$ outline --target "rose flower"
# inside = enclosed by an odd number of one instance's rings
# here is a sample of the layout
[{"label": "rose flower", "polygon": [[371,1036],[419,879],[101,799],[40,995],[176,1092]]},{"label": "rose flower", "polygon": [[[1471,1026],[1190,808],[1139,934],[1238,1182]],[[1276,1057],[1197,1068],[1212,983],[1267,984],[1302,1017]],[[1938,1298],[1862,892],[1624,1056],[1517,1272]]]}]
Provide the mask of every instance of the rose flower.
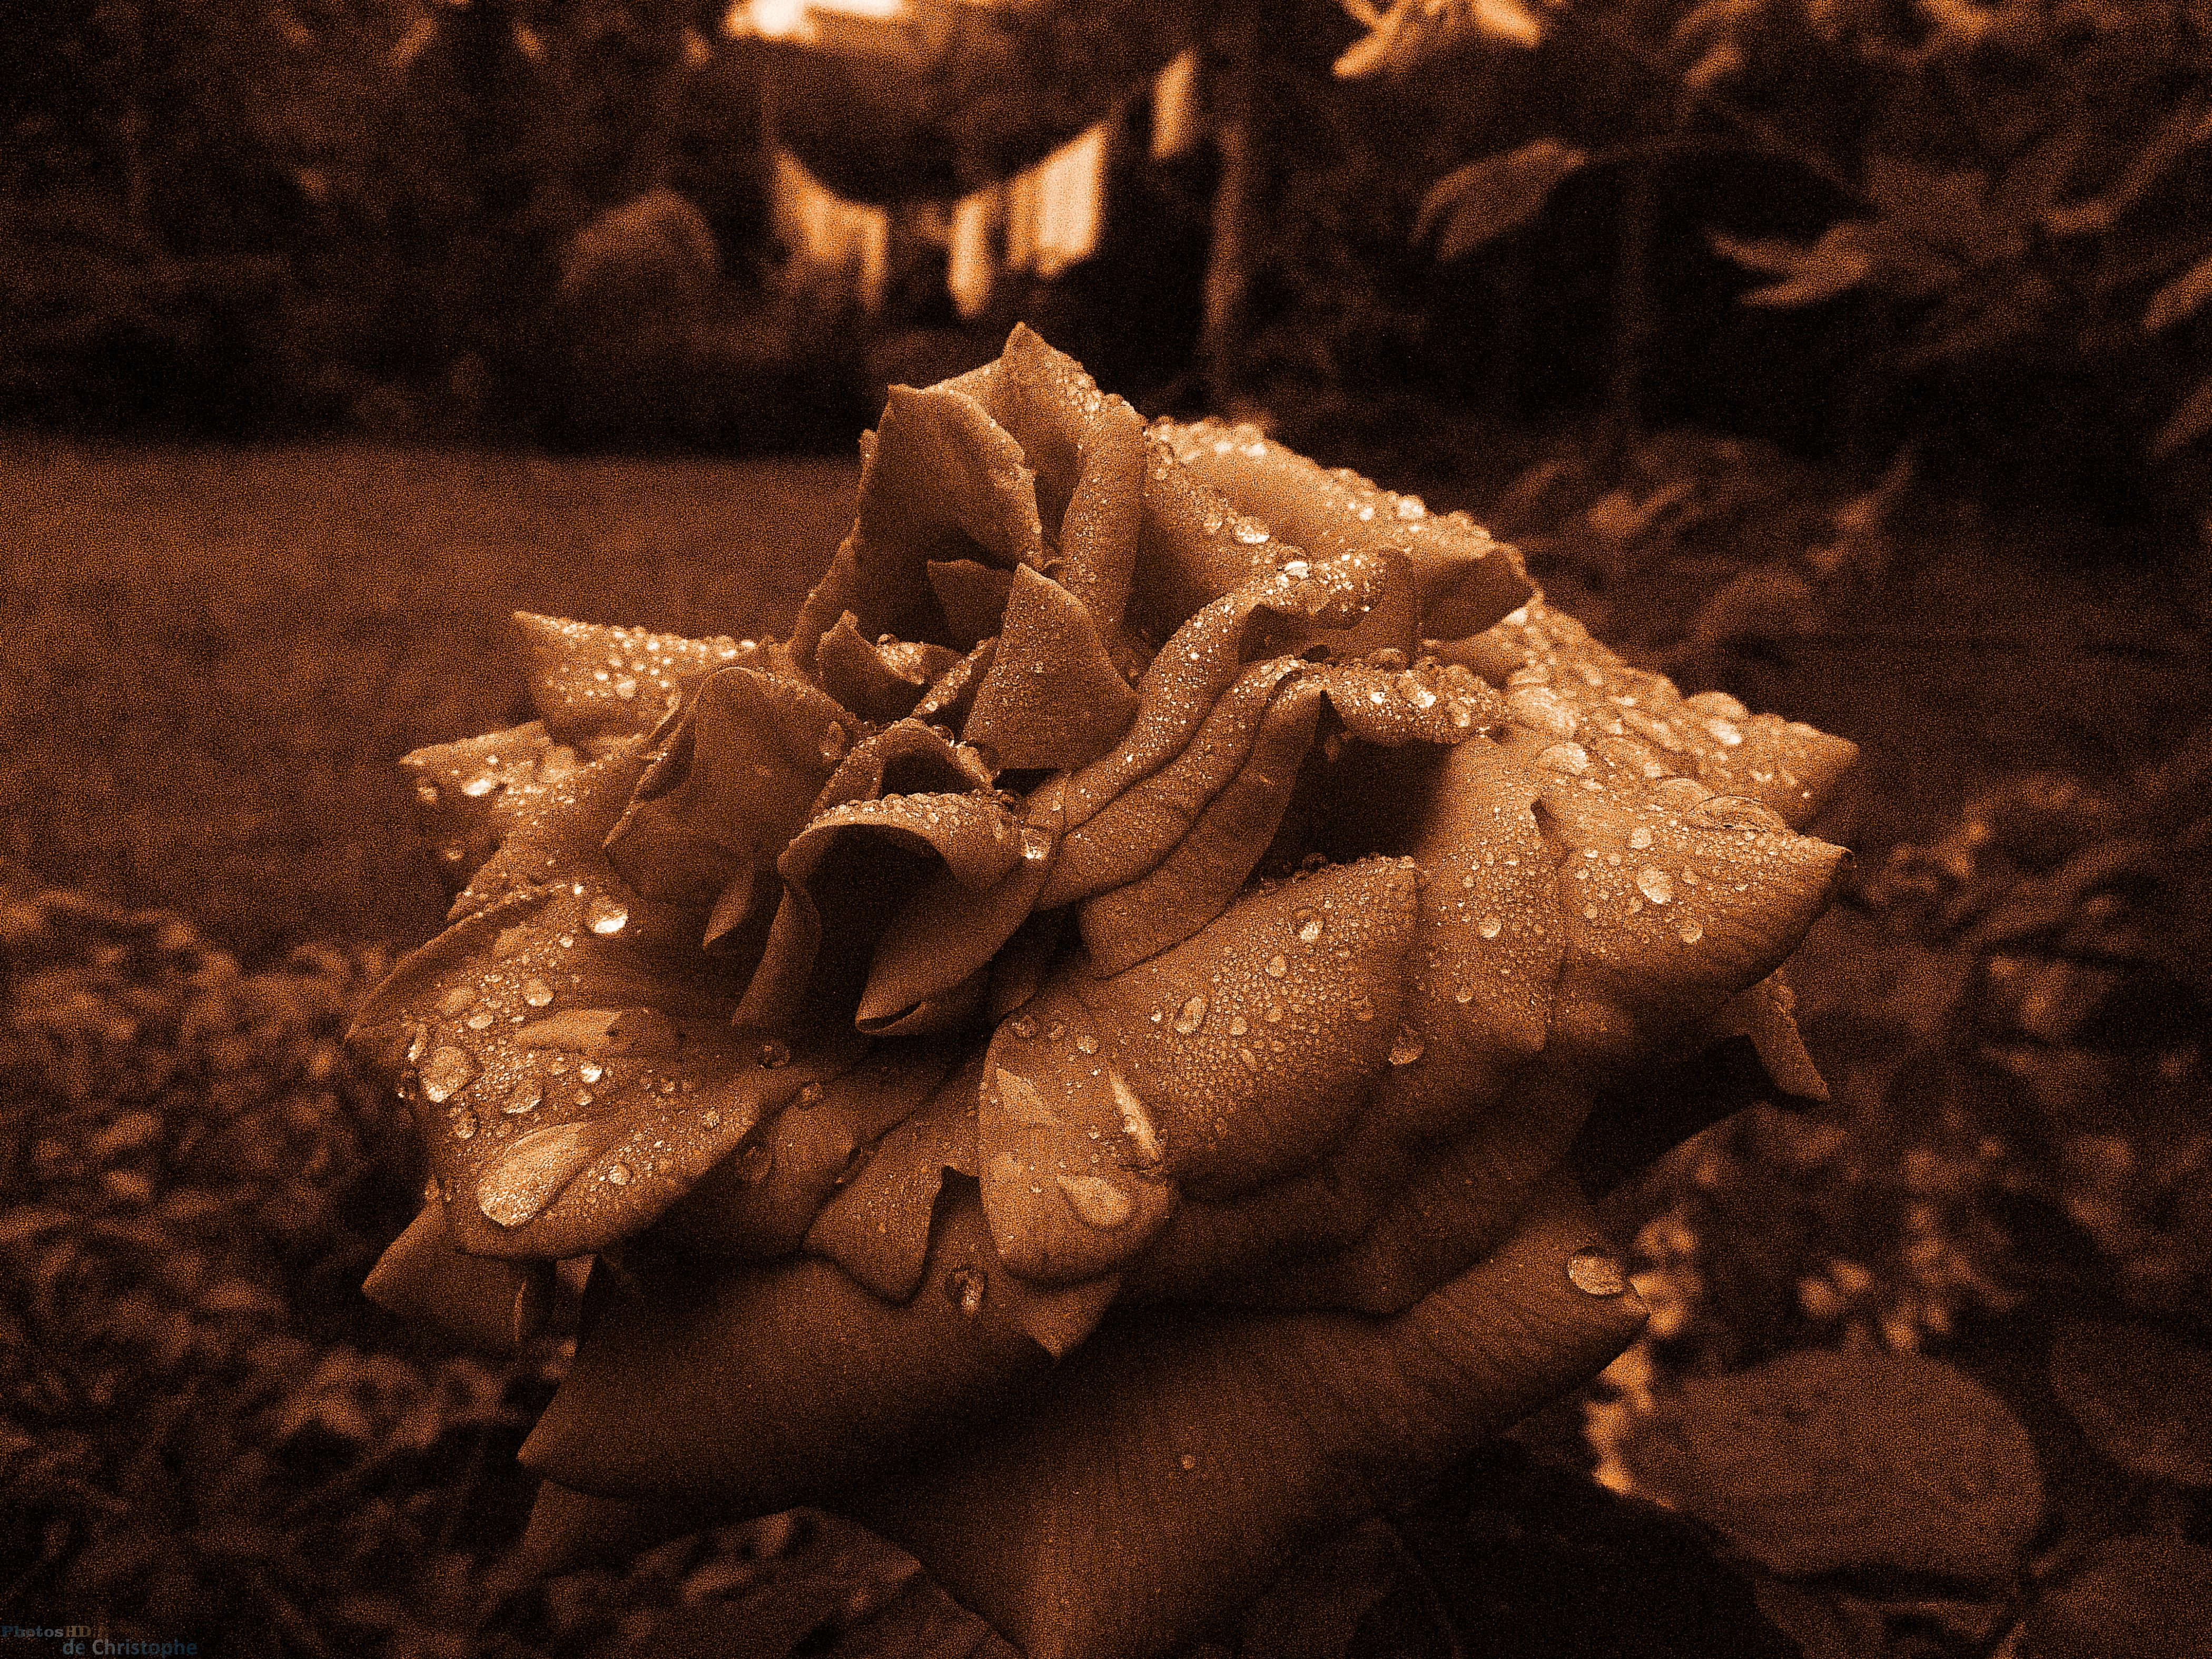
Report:
[{"label": "rose flower", "polygon": [[356,1039],[403,1079],[434,1169],[427,1206],[369,1283],[380,1301],[476,1333],[529,1328],[551,1303],[555,1263],[593,1258],[574,1367],[523,1453],[545,1481],[529,1547],[550,1565],[626,1531],[824,1502],[878,1525],[1032,1656],[1151,1654],[1193,1638],[1310,1543],[1605,1364],[1642,1322],[1565,1164],[1594,1108],[1723,1052],[1754,1053],[1782,1092],[1819,1095],[1777,970],[1831,896],[1844,854],[1797,833],[1850,762],[1850,744],[1629,668],[1536,596],[1511,548],[1238,428],[1146,422],[1018,327],[998,362],[929,390],[896,389],[864,453],[857,521],[782,641],[702,640],[519,617],[537,722],[408,757],[435,840],[461,887],[447,932],[404,961],[361,1013]]}]

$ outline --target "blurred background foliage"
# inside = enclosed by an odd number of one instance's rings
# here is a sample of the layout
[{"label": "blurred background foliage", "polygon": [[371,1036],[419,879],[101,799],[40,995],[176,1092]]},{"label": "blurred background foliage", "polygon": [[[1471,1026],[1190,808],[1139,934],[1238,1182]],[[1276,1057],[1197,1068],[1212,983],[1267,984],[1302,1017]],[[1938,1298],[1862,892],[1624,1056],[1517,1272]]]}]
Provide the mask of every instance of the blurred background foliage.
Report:
[{"label": "blurred background foliage", "polygon": [[[1322,430],[1404,401],[1523,419],[1600,411],[1624,437],[1690,420],[1878,467],[1909,442],[1932,475],[2127,511],[2203,511],[2212,471],[2211,14],[2194,0],[1412,0],[996,9],[929,0],[817,28],[805,9],[676,0],[64,0],[22,20],[0,45],[8,148],[0,181],[0,297],[17,322],[0,347],[0,411],[18,420],[253,433],[332,426],[617,446],[674,441],[726,450],[842,442],[882,383],[983,356],[1024,314],[1149,408],[1236,405]],[[1078,262],[956,310],[946,285],[950,202],[1099,115],[1107,122],[1098,232]],[[785,212],[780,135],[842,190],[897,199],[885,274],[823,263]],[[947,112],[961,64],[1034,71],[1035,82]],[[1151,71],[1184,43],[1195,53],[1170,111]],[[969,17],[1017,18],[1005,58]]]}]

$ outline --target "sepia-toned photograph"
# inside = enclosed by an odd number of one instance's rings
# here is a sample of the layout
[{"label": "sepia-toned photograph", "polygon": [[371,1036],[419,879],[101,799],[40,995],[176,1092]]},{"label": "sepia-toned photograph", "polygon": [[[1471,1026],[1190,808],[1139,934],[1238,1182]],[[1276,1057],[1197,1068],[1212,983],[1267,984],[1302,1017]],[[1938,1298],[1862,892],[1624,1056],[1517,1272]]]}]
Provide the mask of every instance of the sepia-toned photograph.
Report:
[{"label": "sepia-toned photograph", "polygon": [[2212,0],[40,0],[0,26],[0,1659],[2212,1659]]}]

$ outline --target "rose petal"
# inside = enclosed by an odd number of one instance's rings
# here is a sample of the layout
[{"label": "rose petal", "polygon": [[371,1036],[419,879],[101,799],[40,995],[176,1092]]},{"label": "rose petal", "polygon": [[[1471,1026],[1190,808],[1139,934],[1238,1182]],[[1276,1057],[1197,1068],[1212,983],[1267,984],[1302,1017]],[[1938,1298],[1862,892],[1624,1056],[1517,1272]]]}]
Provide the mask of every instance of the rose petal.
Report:
[{"label": "rose petal", "polygon": [[1004,944],[1031,914],[1047,873],[1042,860],[1020,860],[992,884],[978,891],[949,865],[927,878],[893,918],[877,947],[856,1012],[856,1024],[862,1030],[877,1031],[983,972]]},{"label": "rose petal", "polygon": [[641,735],[650,732],[685,690],[720,667],[746,665],[762,655],[762,645],[721,636],[700,641],[638,629],[605,626],[519,611],[513,614],[522,647],[530,697],[548,729],[562,740],[575,744],[591,737]]},{"label": "rose petal", "polygon": [[1087,1344],[1081,1362],[1038,1380],[1024,1408],[970,1431],[958,1456],[927,1460],[856,1495],[860,1518],[920,1556],[931,1575],[1036,1659],[1129,1659],[1180,1650],[1213,1629],[1310,1542],[1407,1492],[1500,1428],[1596,1371],[1637,1334],[1645,1314],[1634,1296],[1593,1297],[1576,1288],[1565,1272],[1566,1259],[1601,1236],[1585,1204],[1556,1182],[1529,1208],[1511,1239],[1483,1262],[1397,1318],[1382,1322],[1345,1315],[1196,1315],[1164,1310],[1110,1324]]},{"label": "rose petal", "polygon": [[805,1236],[806,1249],[836,1263],[854,1279],[886,1301],[903,1303],[919,1289],[935,1206],[948,1170],[975,1179],[978,1173],[975,1106],[984,1065],[981,1054],[942,1083],[927,1103],[884,1135],[834,1198],[822,1208]]},{"label": "rose petal", "polygon": [[972,560],[928,562],[926,574],[956,644],[964,641],[969,648],[999,633],[1013,579],[1013,570],[986,565]]},{"label": "rose petal", "polygon": [[1110,1042],[1102,1044],[1098,1023],[1064,986],[1048,989],[997,1029],[980,1075],[975,1131],[983,1206],[995,1245],[1010,1269],[1030,1281],[1062,1285],[1101,1278],[1126,1266],[1156,1233],[1175,1206],[1179,1193],[1163,1169],[1163,1150],[1144,1105],[1112,1065]]},{"label": "rose petal", "polygon": [[750,890],[755,872],[766,869],[805,820],[813,804],[860,725],[850,711],[805,683],[743,668],[711,674],[666,739],[605,844],[611,860],[634,888],[646,896],[701,910],[740,881]]},{"label": "rose petal", "polygon": [[564,782],[585,766],[629,745],[628,735],[585,738],[580,748],[556,741],[538,720],[521,726],[411,751],[399,763],[412,776],[419,821],[449,885],[459,889],[495,853],[510,832],[547,803],[547,791]]},{"label": "rose petal", "polygon": [[[1078,913],[1085,946],[1100,973],[1115,974],[1190,937],[1228,908],[1277,832],[1311,740],[1320,708],[1322,687],[1313,681],[1299,680],[1286,684],[1267,702],[1249,753],[1152,868],[1091,898]],[[1083,827],[1095,835],[1127,805],[1156,808],[1178,780],[1180,762],[1140,786]]]},{"label": "rose petal", "polygon": [[975,695],[996,658],[997,635],[984,640],[938,677],[914,711],[915,718],[927,724],[951,727],[963,725]]},{"label": "rose petal", "polygon": [[1857,753],[1851,742],[1771,714],[1752,714],[1723,694],[1705,694],[1686,699],[1662,676],[1630,668],[1572,618],[1535,600],[1490,631],[1504,651],[1518,654],[1523,673],[1545,680],[1547,694],[1575,714],[1586,747],[1623,737],[1642,744],[1641,751],[1615,751],[1648,782],[1674,775],[1695,778],[1713,793],[1757,799],[1796,828],[1809,822],[1836,788]]},{"label": "rose petal", "polygon": [[932,665],[908,664],[896,660],[886,647],[869,642],[858,630],[854,614],[848,610],[819,641],[814,665],[825,690],[840,702],[877,722],[894,721],[911,714],[926,690],[928,679],[957,658],[943,647],[933,647],[942,655]]},{"label": "rose petal", "polygon": [[[777,861],[785,888],[763,955],[734,1017],[741,1026],[775,1030],[826,1018],[847,1018],[860,999],[877,947],[902,896],[926,882],[933,859],[971,891],[990,889],[1020,861],[1018,828],[1010,811],[994,795],[978,793],[891,796],[832,806],[793,838]],[[911,977],[889,967],[872,1013],[881,1018],[892,1011],[882,999],[904,994]]]},{"label": "rose petal", "polygon": [[1665,1048],[1689,1025],[1712,1016],[1731,996],[1775,971],[1829,902],[1849,859],[1844,849],[1793,834],[1768,814],[1758,823],[1733,828],[1695,805],[1680,813],[1654,799],[1583,789],[1577,780],[1547,774],[1540,817],[1563,854],[1557,883],[1570,946],[1553,1012],[1553,1041],[1566,1052],[1606,1067],[1620,1067]]},{"label": "rose petal", "polygon": [[1164,425],[1163,432],[1176,454],[1197,477],[1223,490],[1239,507],[1317,559],[1372,545],[1404,549],[1414,574],[1423,634],[1449,639],[1485,629],[1526,601],[1534,592],[1515,552],[1460,514],[1441,516],[1406,510],[1419,503],[1380,489],[1371,482],[1344,471],[1331,471],[1254,430],[1237,431],[1207,420],[1189,426]]},{"label": "rose petal", "polygon": [[1392,748],[1415,741],[1442,745],[1455,745],[1506,718],[1507,709],[1495,691],[1473,673],[1456,664],[1393,671],[1364,662],[1340,661],[1320,665],[1314,670],[1349,735],[1364,742]]},{"label": "rose petal", "polygon": [[769,1261],[793,1253],[870,1145],[921,1109],[957,1062],[956,1048],[936,1042],[883,1043],[842,1073],[807,1083],[738,1151],[724,1158],[661,1218],[653,1235],[657,1242],[709,1255]]},{"label": "rose petal", "polygon": [[495,1353],[511,1352],[517,1345],[518,1314],[534,1295],[550,1290],[550,1262],[528,1263],[468,1255],[456,1249],[447,1225],[443,1205],[432,1203],[382,1255],[362,1287],[370,1300],[402,1319],[428,1321],[469,1346]]},{"label": "rose petal", "polygon": [[1248,1188],[1302,1167],[1333,1140],[1360,1104],[1364,1083],[1382,1067],[1400,1019],[1407,949],[1413,937],[1416,896],[1413,868],[1395,860],[1372,860],[1247,894],[1200,933],[1170,950],[1109,979],[1070,968],[1061,981],[1091,1013],[1108,1046],[1100,1062],[1117,1069],[1157,1121],[1168,1170],[1189,1190],[1206,1197]]},{"label": "rose petal", "polygon": [[902,638],[928,638],[936,608],[927,575],[927,564],[986,556],[992,563],[1042,566],[1044,556],[1033,472],[1017,442],[975,398],[957,390],[893,387],[873,447],[865,458],[855,526],[850,538],[854,592],[840,608],[855,610],[864,637],[890,632]]},{"label": "rose petal", "polygon": [[994,665],[977,691],[963,733],[966,741],[985,748],[1005,769],[1074,769],[1112,749],[1136,714],[1139,701],[1113,665],[1092,618],[1073,593],[1049,578],[1023,567],[1014,575]]},{"label": "rose petal", "polygon": [[768,1513],[873,1480],[888,1460],[912,1458],[946,1434],[966,1431],[996,1404],[1024,1395],[1049,1370],[1049,1356],[1023,1326],[1024,1308],[1054,1293],[1029,1290],[997,1260],[975,1193],[963,1182],[940,1207],[918,1293],[902,1305],[884,1302],[828,1261],[805,1255],[761,1266],[639,1260],[628,1282],[594,1273],[574,1368],[522,1449],[521,1461],[535,1473],[578,1492],[618,1498],[716,1498],[732,1513]]}]

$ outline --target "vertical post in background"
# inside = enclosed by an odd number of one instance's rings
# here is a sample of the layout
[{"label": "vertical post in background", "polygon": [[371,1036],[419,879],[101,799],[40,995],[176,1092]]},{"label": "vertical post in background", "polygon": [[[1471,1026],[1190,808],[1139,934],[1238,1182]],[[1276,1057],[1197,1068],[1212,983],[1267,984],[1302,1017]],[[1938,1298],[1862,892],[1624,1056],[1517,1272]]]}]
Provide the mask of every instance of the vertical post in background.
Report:
[{"label": "vertical post in background", "polygon": [[1200,345],[1200,365],[1210,407],[1230,410],[1240,375],[1242,349],[1247,335],[1261,167],[1255,124],[1255,91],[1260,13],[1255,0],[1233,0],[1222,7],[1207,58],[1207,85],[1220,170],[1213,204]]}]

